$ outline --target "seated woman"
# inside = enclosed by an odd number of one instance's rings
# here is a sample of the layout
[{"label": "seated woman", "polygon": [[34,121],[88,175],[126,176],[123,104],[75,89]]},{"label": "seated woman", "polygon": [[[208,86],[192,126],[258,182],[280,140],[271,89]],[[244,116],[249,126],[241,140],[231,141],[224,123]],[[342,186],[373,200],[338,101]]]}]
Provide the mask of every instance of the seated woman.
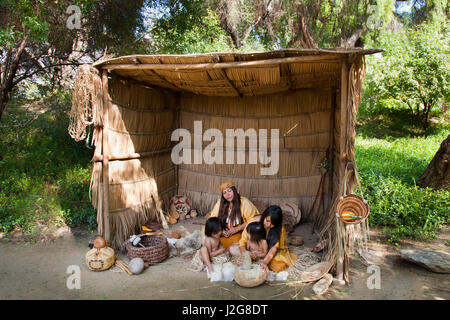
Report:
[{"label": "seated woman", "polygon": [[237,190],[232,181],[225,181],[220,186],[222,196],[217,202],[211,212],[209,217],[218,217],[221,223],[223,231],[223,235],[220,239],[222,246],[226,249],[232,246],[237,250],[230,249],[230,253],[233,255],[240,255],[237,246],[241,238],[242,231],[246,228],[247,224],[254,221],[256,216],[259,216],[260,214],[256,207],[245,197],[240,195]]},{"label": "seated woman", "polygon": [[[291,254],[286,243],[286,232],[282,220],[282,211],[280,207],[275,205],[270,206],[263,212],[260,223],[262,223],[266,232],[266,238],[269,250],[265,257],[259,263],[262,268],[267,271],[269,269],[277,273],[295,264],[295,260],[299,257],[295,254]],[[243,259],[248,239],[248,235],[246,231],[244,231],[239,244],[239,248]]]}]

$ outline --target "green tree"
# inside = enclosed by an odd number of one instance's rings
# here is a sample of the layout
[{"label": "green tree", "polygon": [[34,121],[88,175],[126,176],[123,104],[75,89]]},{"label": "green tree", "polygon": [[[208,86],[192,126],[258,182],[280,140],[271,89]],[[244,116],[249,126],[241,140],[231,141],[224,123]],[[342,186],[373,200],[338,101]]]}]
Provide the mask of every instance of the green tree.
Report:
[{"label": "green tree", "polygon": [[[377,22],[390,19],[394,8],[393,2],[389,0],[365,0],[361,1],[347,0],[336,0],[332,1],[318,0],[298,0],[294,1],[280,0],[160,0],[155,6],[165,13],[154,17],[154,27],[151,33],[156,40],[154,49],[157,51],[163,47],[175,46],[176,52],[180,52],[180,46],[190,50],[197,49],[188,45],[198,39],[201,44],[206,39],[210,39],[212,43],[224,44],[223,36],[225,32],[230,50],[258,50],[292,47],[312,48],[321,47],[349,47],[362,46],[360,39],[368,35],[372,37],[377,35],[375,29],[380,27]],[[205,34],[205,27],[211,30]]]},{"label": "green tree", "polygon": [[[0,119],[13,90],[23,81],[38,76],[49,79],[54,83],[58,83],[62,77],[62,71],[65,66],[77,66],[82,58],[88,57],[92,60],[98,59],[107,49],[113,53],[124,53],[136,51],[143,47],[143,30],[142,7],[147,1],[139,0],[125,2],[118,0],[103,0],[99,1],[87,0],[60,0],[56,1],[32,0],[0,0],[0,61],[1,65],[0,74]],[[67,21],[72,18],[79,19],[79,24]],[[72,11],[68,10],[71,5],[76,5],[78,10]]]},{"label": "green tree", "polygon": [[216,51],[228,51],[232,48],[225,32],[221,27],[217,14],[204,5],[204,1],[170,1],[161,3],[155,7],[164,12],[156,19],[150,29],[152,52],[167,54],[174,54],[199,53]]},{"label": "green tree", "polygon": [[449,38],[448,33],[442,33],[439,26],[424,24],[409,29],[383,35],[382,47],[386,50],[383,54],[383,58],[376,61],[375,70],[368,82],[369,89],[382,101],[392,99],[406,106],[425,132],[428,128],[432,109],[442,105],[448,105],[449,99],[449,82],[450,77],[449,60]]}]

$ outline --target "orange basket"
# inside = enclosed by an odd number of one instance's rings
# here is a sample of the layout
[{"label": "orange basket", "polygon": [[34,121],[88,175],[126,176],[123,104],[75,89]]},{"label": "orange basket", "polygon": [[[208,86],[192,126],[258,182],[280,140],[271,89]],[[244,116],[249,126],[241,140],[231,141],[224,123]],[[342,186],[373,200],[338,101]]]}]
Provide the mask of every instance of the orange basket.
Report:
[{"label": "orange basket", "polygon": [[[341,197],[337,205],[336,210],[339,216],[340,220],[347,224],[352,224],[350,225],[358,224],[368,217],[370,213],[370,209],[368,203],[361,197],[354,194],[350,194],[343,197]],[[342,218],[342,213],[346,211],[349,211],[362,218],[359,219],[351,220],[346,220]]]}]

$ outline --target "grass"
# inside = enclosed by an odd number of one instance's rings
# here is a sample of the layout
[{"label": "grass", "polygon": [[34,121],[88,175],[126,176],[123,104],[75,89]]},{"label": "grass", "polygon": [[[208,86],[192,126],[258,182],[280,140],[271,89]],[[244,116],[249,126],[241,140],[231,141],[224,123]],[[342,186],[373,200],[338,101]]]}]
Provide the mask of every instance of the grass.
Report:
[{"label": "grass", "polygon": [[411,122],[411,117],[407,117],[407,113],[404,109],[397,112],[391,109],[387,112],[384,110],[370,117],[360,117],[360,124],[357,130],[357,137],[355,143],[356,160],[361,179],[362,189],[371,209],[369,220],[370,225],[380,227],[386,236],[387,242],[393,244],[398,245],[403,238],[412,238],[424,240],[434,238],[439,230],[449,223],[450,192],[443,190],[438,191],[427,188],[419,188],[415,183],[428,165],[442,142],[450,132],[450,126],[448,122],[441,122],[430,127],[426,135],[411,135],[419,131]]}]

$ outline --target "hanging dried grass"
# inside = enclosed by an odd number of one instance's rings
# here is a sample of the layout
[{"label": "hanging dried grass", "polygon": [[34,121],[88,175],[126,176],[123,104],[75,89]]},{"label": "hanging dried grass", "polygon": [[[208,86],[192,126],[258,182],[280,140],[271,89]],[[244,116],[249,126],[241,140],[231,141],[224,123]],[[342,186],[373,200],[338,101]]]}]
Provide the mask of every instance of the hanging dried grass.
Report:
[{"label": "hanging dried grass", "polygon": [[[102,87],[101,77],[99,71],[95,68],[89,65],[82,65],[78,67],[72,99],[72,106],[69,115],[70,122],[68,129],[69,134],[74,140],[79,141],[86,139],[86,143],[89,144],[89,139],[91,135],[90,128],[91,125],[98,126],[102,124],[102,110],[103,106]],[[90,144],[95,144],[96,135],[94,134]]]},{"label": "hanging dried grass", "polygon": [[[356,116],[361,98],[362,83],[365,73],[365,66],[364,57],[359,57],[350,66],[348,77],[347,106],[341,106],[341,108],[346,108],[347,116],[345,150],[338,150],[342,153],[346,154],[347,160],[354,164],[353,174],[348,174],[346,167],[342,177],[334,175],[333,179],[337,184],[337,188],[334,188],[333,200],[327,215],[319,217],[319,224],[321,231],[319,235],[321,240],[328,239],[328,245],[325,251],[324,260],[331,262],[334,267],[340,256],[344,262],[344,278],[348,282],[348,276],[349,258],[354,251],[354,245],[357,244],[360,250],[367,250],[367,242],[369,238],[369,230],[368,219],[364,219],[362,223],[358,225],[348,225],[344,224],[336,213],[338,204],[341,197],[347,193],[347,189],[351,194],[355,184],[359,181],[355,160],[354,147],[354,143],[356,134],[355,129]],[[335,117],[339,118],[339,113],[337,112]],[[341,131],[340,127],[337,131]]]}]

